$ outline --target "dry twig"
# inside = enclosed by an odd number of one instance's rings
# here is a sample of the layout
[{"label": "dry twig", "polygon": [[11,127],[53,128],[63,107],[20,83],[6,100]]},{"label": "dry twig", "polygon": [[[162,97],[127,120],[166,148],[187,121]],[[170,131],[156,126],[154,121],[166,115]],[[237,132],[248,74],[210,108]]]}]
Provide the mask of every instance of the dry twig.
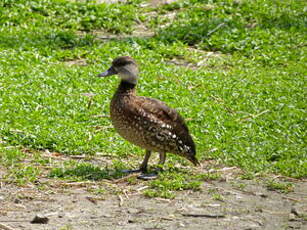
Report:
[{"label": "dry twig", "polygon": [[121,195],[118,195],[119,200],[120,202],[119,201],[119,206],[122,207],[124,200]]}]

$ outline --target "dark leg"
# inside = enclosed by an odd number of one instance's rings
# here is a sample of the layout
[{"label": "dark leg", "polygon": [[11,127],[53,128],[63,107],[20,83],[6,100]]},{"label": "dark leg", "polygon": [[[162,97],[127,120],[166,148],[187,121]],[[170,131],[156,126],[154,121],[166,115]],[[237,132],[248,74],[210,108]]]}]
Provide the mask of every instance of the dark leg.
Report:
[{"label": "dark leg", "polygon": [[147,150],[146,149],[146,153],[143,161],[142,164],[141,164],[139,169],[133,170],[123,170],[124,173],[136,173],[140,172],[145,173],[147,170],[148,161],[151,155],[151,151]]},{"label": "dark leg", "polygon": [[147,170],[148,161],[151,155],[151,151],[147,150],[146,149],[146,153],[143,161],[140,167],[140,171],[142,172],[146,172]]},{"label": "dark leg", "polygon": [[162,168],[165,162],[166,158],[166,154],[164,151],[163,153],[159,153],[159,155],[160,159],[158,165],[159,163],[159,165],[156,171],[152,173],[148,174],[142,174],[139,176],[138,177],[139,179],[148,180],[156,179],[158,177],[158,173],[164,170],[162,169],[164,168]]},{"label": "dark leg", "polygon": [[165,162],[166,158],[166,154],[164,151],[163,153],[159,153],[159,155],[160,159],[158,164],[161,166],[163,166]]}]

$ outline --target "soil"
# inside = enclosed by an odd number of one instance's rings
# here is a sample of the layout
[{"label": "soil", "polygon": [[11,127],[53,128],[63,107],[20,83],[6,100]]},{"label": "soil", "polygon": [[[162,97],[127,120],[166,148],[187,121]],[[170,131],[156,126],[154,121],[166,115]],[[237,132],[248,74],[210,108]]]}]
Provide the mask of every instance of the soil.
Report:
[{"label": "soil", "polygon": [[[126,178],[109,181],[105,180],[101,181],[73,182],[46,178],[39,181],[36,185],[18,186],[13,184],[1,183],[0,194],[0,229],[12,230],[23,229],[52,230],[109,229],[154,230],[191,229],[230,230],[243,229],[247,230],[260,229],[274,230],[279,229],[307,229],[306,215],[307,211],[307,181],[291,181],[295,186],[293,191],[287,194],[276,191],[269,191],[262,180],[258,179],[250,180],[223,177],[227,179],[220,181],[203,182],[200,191],[178,191],[175,199],[150,198],[146,197],[141,193],[148,187],[145,182],[139,181],[131,185]],[[39,221],[41,217],[46,223],[30,223],[35,218]],[[98,193],[94,191],[104,191],[105,187],[108,192]],[[213,193],[218,193],[220,197],[214,197]]]}]

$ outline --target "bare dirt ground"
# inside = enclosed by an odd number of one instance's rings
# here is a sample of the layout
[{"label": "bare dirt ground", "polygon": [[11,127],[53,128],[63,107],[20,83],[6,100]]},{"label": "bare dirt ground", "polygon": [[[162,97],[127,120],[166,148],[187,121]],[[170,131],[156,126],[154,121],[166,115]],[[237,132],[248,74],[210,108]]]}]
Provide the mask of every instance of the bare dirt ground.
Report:
[{"label": "bare dirt ground", "polygon": [[[41,178],[36,185],[18,186],[2,182],[0,189],[0,229],[8,230],[31,229],[43,230],[110,229],[140,229],[149,230],[190,229],[194,230],[199,229],[225,229],[230,230],[243,229],[247,230],[260,229],[274,230],[279,229],[307,229],[306,215],[307,211],[307,181],[292,180],[295,186],[293,191],[287,194],[268,190],[262,179],[242,180],[237,177],[228,177],[227,167],[222,179],[218,181],[204,182],[201,186],[200,191],[177,191],[175,199],[147,198],[141,192],[148,187],[145,182],[139,181],[134,184],[128,183],[127,178],[118,179],[110,181],[106,180],[99,181],[73,182],[45,178]],[[48,223],[42,224],[30,223],[38,215],[48,218]],[[105,187],[108,192],[97,193],[97,191],[104,191]]]}]

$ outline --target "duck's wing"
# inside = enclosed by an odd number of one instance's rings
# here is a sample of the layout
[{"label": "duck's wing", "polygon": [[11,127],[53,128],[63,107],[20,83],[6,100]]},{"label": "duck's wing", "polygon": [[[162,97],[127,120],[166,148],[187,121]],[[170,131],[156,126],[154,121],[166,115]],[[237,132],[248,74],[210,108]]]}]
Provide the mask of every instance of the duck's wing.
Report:
[{"label": "duck's wing", "polygon": [[171,125],[174,129],[175,127],[185,131],[188,132],[188,129],[183,119],[176,110],[171,108],[168,106],[163,102],[156,99],[144,97],[138,96],[135,101],[138,106],[137,107],[144,111],[147,114],[153,118],[153,119],[166,124]]},{"label": "duck's wing", "polygon": [[173,131],[175,135],[176,135],[186,144],[192,148],[193,152],[195,152],[195,145],[189,133],[188,127],[186,125],[183,118],[179,114],[176,110],[169,107],[163,102],[156,99],[149,98],[140,96],[136,97],[135,104],[138,110],[143,112],[153,121],[161,124],[165,124],[163,127],[167,128]]}]

